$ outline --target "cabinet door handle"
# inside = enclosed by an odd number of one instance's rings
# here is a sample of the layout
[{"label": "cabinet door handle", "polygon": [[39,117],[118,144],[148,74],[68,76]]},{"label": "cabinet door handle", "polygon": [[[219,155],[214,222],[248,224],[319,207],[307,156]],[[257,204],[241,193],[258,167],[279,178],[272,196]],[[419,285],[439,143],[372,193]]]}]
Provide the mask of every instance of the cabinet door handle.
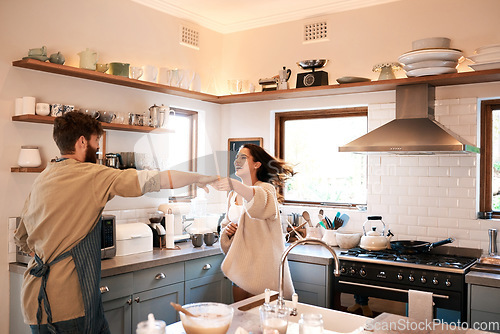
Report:
[{"label": "cabinet door handle", "polygon": [[101,286],[100,289],[101,294],[103,294],[107,292],[109,292],[109,288],[106,286]]},{"label": "cabinet door handle", "polygon": [[165,277],[167,276],[163,273],[159,273],[155,276],[155,280],[159,280],[167,278]]},{"label": "cabinet door handle", "polygon": [[134,301],[137,303],[140,303],[140,297],[136,297],[135,299],[134,297]]},{"label": "cabinet door handle", "polygon": [[126,303],[129,305],[133,304],[132,303],[132,299],[128,299]]},{"label": "cabinet door handle", "polygon": [[212,264],[205,264],[203,268],[201,269],[206,270],[210,270],[212,266],[210,265]]}]

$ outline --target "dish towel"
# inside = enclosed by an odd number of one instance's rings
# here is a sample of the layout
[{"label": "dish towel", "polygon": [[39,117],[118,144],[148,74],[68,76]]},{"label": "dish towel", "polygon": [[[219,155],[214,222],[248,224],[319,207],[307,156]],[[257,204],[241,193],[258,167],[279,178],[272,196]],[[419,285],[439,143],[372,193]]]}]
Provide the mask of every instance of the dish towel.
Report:
[{"label": "dish towel", "polygon": [[433,317],[433,295],[431,292],[427,292],[409,289],[408,294],[408,317],[415,320],[424,321],[432,321]]}]

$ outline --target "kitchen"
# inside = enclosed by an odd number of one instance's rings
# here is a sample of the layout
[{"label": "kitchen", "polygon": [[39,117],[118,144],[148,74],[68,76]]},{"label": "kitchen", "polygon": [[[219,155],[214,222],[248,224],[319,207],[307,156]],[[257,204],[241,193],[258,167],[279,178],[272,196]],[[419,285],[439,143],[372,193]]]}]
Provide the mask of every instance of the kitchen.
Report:
[{"label": "kitchen", "polygon": [[[393,90],[371,93],[351,94],[220,105],[172,95],[167,95],[62,76],[14,68],[11,61],[22,59],[30,48],[47,45],[50,53],[60,51],[65,55],[67,65],[78,66],[78,53],[88,47],[97,50],[103,62],[124,61],[131,63],[194,69],[201,75],[203,93],[227,95],[226,78],[250,79],[258,89],[258,78],[275,75],[282,66],[293,69],[289,87],[295,87],[295,75],[302,70],[294,64],[300,59],[327,58],[331,61],[325,69],[329,74],[330,84],[338,77],[353,75],[377,79],[378,73],[372,72],[372,66],[377,63],[395,60],[411,48],[411,42],[419,38],[441,35],[451,38],[453,45],[469,56],[479,46],[497,43],[496,26],[497,1],[480,1],[469,11],[470,4],[464,1],[419,2],[418,7],[408,1],[399,1],[327,15],[334,28],[330,42],[303,44],[300,38],[303,21],[290,22],[225,34],[201,27],[200,50],[189,48],[178,44],[178,27],[184,21],[130,1],[86,1],[74,6],[62,1],[51,1],[40,3],[18,1],[14,3],[1,3],[0,23],[6,32],[0,37],[4,48],[1,57],[0,74],[3,83],[1,97],[3,159],[2,164],[2,220],[6,226],[9,217],[18,216],[36,174],[12,174],[10,168],[16,165],[20,146],[36,144],[41,147],[43,159],[50,159],[58,154],[51,138],[49,125],[12,122],[15,98],[23,96],[34,96],[43,101],[55,101],[82,106],[130,112],[147,108],[156,103],[199,111],[198,155],[203,156],[215,150],[226,150],[228,138],[262,137],[265,149],[274,150],[274,114],[281,111],[318,109],[361,105],[368,106],[369,128],[374,128],[392,119],[395,111],[395,94]],[[453,246],[488,249],[488,228],[499,228],[498,220],[476,220],[477,159],[470,156],[373,156],[369,158],[368,212],[349,211],[351,228],[360,231],[367,214],[381,214],[399,239],[419,239],[433,241],[451,236],[457,238]],[[441,87],[436,88],[436,116],[446,126],[472,142],[477,143],[477,98],[499,98],[499,83],[494,83]],[[117,198],[108,204],[107,210],[121,213],[120,219],[132,221],[143,215],[147,209],[158,206],[165,200],[145,196],[136,200]],[[453,175],[446,181],[459,184],[441,202],[431,195],[432,180],[428,178],[429,169],[440,175]],[[143,137],[116,131],[109,135],[107,144],[110,152],[128,151]],[[213,192],[207,196],[211,213],[223,211],[224,195]],[[5,269],[0,275],[0,282],[7,287],[9,280],[7,248],[0,256]],[[8,332],[9,304],[3,303],[0,307],[2,332]],[[284,206],[284,213],[302,212],[303,208]],[[423,195],[410,195],[403,190],[410,186]],[[7,301],[9,289],[2,289],[2,295]],[[2,243],[8,245],[7,233],[3,233]],[[329,216],[337,209],[326,209]],[[396,76],[405,76],[400,70]]]}]

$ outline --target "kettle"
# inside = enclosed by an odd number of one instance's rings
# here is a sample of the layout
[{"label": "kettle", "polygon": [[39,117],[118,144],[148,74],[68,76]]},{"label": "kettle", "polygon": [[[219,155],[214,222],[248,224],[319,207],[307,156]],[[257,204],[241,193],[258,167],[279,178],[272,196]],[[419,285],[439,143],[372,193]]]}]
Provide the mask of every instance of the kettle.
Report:
[{"label": "kettle", "polygon": [[283,67],[283,69],[279,71],[279,76],[277,84],[277,89],[280,90],[287,89],[289,88],[288,81],[291,75],[291,71],[290,69],[286,69],[286,67]]},{"label": "kettle", "polygon": [[87,49],[78,53],[80,60],[79,67],[82,68],[92,70],[96,70],[96,64],[98,59],[97,52],[90,51],[89,48],[85,48]]},{"label": "kettle", "polygon": [[[363,225],[363,235],[361,238],[359,246],[364,249],[370,251],[376,251],[383,250],[387,248],[393,235],[389,229],[386,237],[385,234],[385,229],[386,225],[382,220],[382,216],[369,216]],[[383,226],[382,232],[377,232],[377,226],[371,226],[372,230],[367,233],[365,229],[365,225],[369,222],[380,222]]]},{"label": "kettle", "polygon": [[123,164],[122,159],[120,154],[116,153],[108,153],[104,156],[106,156],[106,166],[119,169]]}]

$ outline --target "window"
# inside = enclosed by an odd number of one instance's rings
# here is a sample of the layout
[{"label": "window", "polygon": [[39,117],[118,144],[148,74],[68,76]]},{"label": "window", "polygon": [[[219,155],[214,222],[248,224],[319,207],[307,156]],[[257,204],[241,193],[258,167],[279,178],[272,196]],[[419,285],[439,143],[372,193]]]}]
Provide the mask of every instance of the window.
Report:
[{"label": "window", "polygon": [[490,100],[488,101],[482,101],[481,108],[481,143],[480,172],[480,212],[492,212],[493,218],[500,218],[500,100]]},{"label": "window", "polygon": [[[176,112],[175,116],[170,116],[169,121],[175,125],[175,133],[168,134],[168,165],[166,168],[184,171],[197,171],[197,148],[198,118],[198,113],[193,111],[176,108],[170,108]],[[196,196],[196,186],[187,186],[173,191],[173,196],[172,200],[177,200],[188,199]]]},{"label": "window", "polygon": [[367,108],[358,108],[300,111],[276,113],[275,117],[276,135],[276,156],[294,165],[294,171],[298,173],[289,180],[282,191],[285,199],[285,203],[291,204],[298,203],[353,206],[359,204],[366,204],[367,192],[367,155],[337,152],[339,147],[367,133]]}]

